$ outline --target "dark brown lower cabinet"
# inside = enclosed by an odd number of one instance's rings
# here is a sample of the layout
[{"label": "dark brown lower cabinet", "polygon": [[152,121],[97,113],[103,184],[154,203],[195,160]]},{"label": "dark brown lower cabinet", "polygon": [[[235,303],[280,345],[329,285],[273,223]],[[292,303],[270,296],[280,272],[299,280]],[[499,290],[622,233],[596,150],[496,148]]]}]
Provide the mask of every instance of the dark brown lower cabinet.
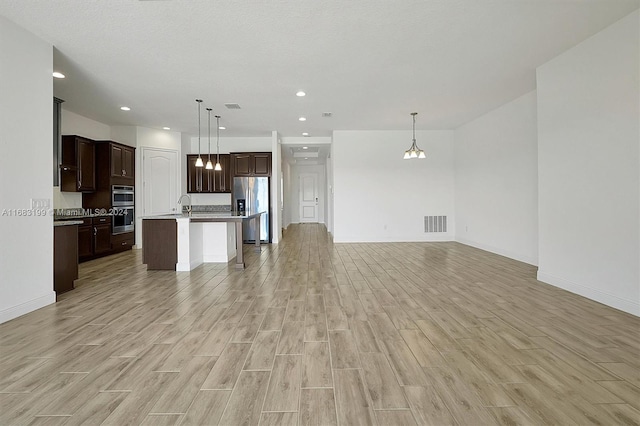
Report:
[{"label": "dark brown lower cabinet", "polygon": [[143,263],[147,265],[147,270],[175,270],[177,261],[177,222],[173,219],[145,219],[142,221],[143,257]]},{"label": "dark brown lower cabinet", "polygon": [[78,277],[78,225],[69,225],[65,226],[54,226],[54,291],[58,294],[74,289],[74,282]]},{"label": "dark brown lower cabinet", "polygon": [[89,258],[93,256],[93,232],[94,232],[91,218],[83,218],[83,224],[78,226],[78,256],[81,261]]},{"label": "dark brown lower cabinet", "polygon": [[108,254],[112,252],[112,225],[110,216],[97,216],[99,217],[87,218],[82,219],[84,224],[78,226],[78,257],[81,262],[103,255]]}]

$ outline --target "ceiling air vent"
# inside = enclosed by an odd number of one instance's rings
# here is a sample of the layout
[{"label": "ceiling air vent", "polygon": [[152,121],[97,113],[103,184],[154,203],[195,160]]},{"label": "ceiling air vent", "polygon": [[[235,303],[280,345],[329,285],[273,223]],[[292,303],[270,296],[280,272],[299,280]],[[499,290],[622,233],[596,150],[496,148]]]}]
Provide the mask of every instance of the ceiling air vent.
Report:
[{"label": "ceiling air vent", "polygon": [[240,105],[236,103],[228,103],[224,104],[227,109],[241,109]]},{"label": "ceiling air vent", "polygon": [[329,118],[332,117],[332,113],[330,112],[323,112],[322,114],[322,118],[323,117]]}]

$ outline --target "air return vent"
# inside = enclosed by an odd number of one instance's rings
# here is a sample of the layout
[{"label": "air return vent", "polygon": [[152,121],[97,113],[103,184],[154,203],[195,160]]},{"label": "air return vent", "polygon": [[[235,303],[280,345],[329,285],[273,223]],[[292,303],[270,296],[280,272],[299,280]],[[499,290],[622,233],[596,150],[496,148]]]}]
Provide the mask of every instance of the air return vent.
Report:
[{"label": "air return vent", "polygon": [[447,232],[447,216],[424,216],[424,225],[425,233],[432,233]]},{"label": "air return vent", "polygon": [[236,103],[226,103],[224,104],[227,109],[241,109],[240,105]]}]

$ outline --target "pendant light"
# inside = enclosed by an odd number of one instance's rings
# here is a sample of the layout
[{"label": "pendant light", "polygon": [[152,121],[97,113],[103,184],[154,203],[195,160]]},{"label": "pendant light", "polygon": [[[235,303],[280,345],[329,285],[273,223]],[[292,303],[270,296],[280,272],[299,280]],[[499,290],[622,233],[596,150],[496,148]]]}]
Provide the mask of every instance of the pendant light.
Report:
[{"label": "pendant light", "polygon": [[211,149],[211,113],[212,109],[210,108],[205,108],[208,112],[208,160],[205,168],[209,170],[213,169],[213,165],[211,161],[210,155]]},{"label": "pendant light", "polygon": [[201,139],[200,131],[201,117],[200,111],[202,100],[203,99],[195,99],[198,104],[198,157],[195,164],[195,167],[202,167],[204,166],[203,161],[200,155]]},{"label": "pendant light", "polygon": [[409,159],[418,158],[422,159],[426,158],[424,151],[417,147],[416,143],[415,130],[415,126],[417,112],[410,113],[413,118],[413,135],[412,144],[409,150],[405,151],[403,159]]},{"label": "pendant light", "polygon": [[217,139],[216,143],[217,149],[217,159],[214,170],[219,171],[223,170],[222,169],[220,162],[219,153],[219,132],[220,128],[219,123],[221,116],[217,115],[216,116],[216,123]]}]

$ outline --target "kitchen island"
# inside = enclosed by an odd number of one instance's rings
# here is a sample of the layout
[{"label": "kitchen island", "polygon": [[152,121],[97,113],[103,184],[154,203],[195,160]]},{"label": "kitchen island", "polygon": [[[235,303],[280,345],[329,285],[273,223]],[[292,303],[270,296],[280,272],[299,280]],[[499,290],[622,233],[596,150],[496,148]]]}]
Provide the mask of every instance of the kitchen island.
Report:
[{"label": "kitchen island", "polygon": [[[148,269],[164,269],[180,271],[189,271],[204,263],[225,263],[236,257],[235,265],[237,269],[245,269],[244,257],[242,252],[243,238],[243,222],[253,220],[257,231],[260,236],[260,216],[266,212],[244,213],[227,211],[171,215],[163,215],[143,217],[143,263],[147,264]],[[255,244],[256,251],[260,251],[260,241],[257,237]]]}]

